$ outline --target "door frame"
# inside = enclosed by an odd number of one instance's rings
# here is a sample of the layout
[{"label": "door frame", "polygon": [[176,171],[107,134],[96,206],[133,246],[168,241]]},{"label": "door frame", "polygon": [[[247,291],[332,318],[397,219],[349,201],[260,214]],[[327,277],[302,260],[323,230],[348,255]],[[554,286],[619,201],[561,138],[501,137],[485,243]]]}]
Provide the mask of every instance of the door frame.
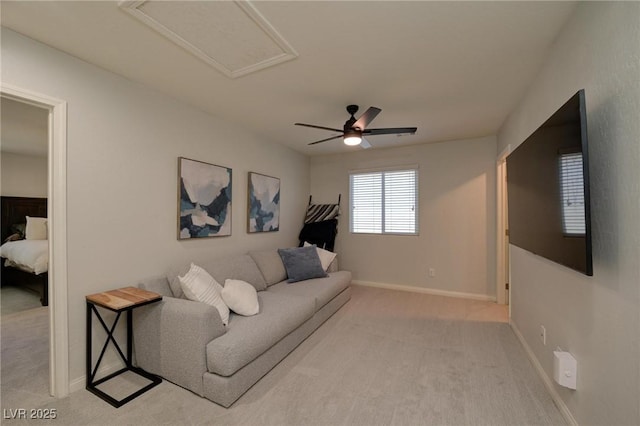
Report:
[{"label": "door frame", "polygon": [[68,318],[67,257],[67,102],[62,100],[4,83],[0,83],[0,96],[20,102],[47,109],[49,113],[48,122],[48,186],[47,191],[48,203],[47,214],[48,218],[49,260],[48,284],[49,298],[49,392],[51,396],[58,398],[66,397],[69,393]]},{"label": "door frame", "polygon": [[[508,229],[507,212],[507,196],[506,173],[506,158],[511,151],[511,145],[507,145],[507,147],[498,155],[496,165],[496,230],[496,302],[499,304],[510,304],[505,289],[505,283],[510,283],[509,275],[508,248],[507,244],[508,238],[505,231]],[[510,299],[511,292],[509,288],[508,294]]]}]

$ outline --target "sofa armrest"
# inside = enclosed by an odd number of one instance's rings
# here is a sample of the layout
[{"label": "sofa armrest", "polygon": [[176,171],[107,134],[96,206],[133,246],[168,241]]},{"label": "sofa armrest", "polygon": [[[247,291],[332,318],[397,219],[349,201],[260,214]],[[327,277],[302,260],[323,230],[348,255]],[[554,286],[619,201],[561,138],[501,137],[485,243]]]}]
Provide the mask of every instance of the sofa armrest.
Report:
[{"label": "sofa armrest", "polygon": [[134,310],[133,333],[136,365],[151,373],[158,375],[172,382],[203,396],[202,375],[207,370],[206,357],[206,345],[214,339],[224,334],[226,330],[215,307],[202,303],[170,297],[166,297],[161,301]]}]

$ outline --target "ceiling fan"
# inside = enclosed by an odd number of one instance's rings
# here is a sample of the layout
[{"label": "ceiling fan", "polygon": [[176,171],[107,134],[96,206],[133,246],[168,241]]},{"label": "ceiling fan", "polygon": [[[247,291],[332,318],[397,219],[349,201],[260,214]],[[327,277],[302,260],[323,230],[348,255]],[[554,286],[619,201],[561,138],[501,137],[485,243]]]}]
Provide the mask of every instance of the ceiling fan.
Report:
[{"label": "ceiling fan", "polygon": [[389,128],[367,129],[367,127],[376,117],[381,112],[381,108],[372,107],[368,108],[357,120],[354,115],[359,109],[359,105],[347,105],[346,110],[352,117],[345,122],[342,130],[333,128],[301,123],[296,123],[294,125],[314,128],[336,132],[340,132],[340,135],[334,136],[307,144],[312,145],[340,138],[344,138],[344,144],[352,146],[359,145],[364,148],[371,148],[370,144],[363,136],[369,136],[389,134],[394,134],[398,135],[405,134],[413,134],[417,131],[417,127]]}]

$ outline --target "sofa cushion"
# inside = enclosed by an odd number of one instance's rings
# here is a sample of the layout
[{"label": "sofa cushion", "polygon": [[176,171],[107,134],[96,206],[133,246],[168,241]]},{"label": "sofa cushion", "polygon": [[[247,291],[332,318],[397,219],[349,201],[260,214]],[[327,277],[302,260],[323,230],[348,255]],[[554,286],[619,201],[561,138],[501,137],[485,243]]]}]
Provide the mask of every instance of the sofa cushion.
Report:
[{"label": "sofa cushion", "polygon": [[256,263],[266,282],[267,287],[287,279],[287,274],[281,258],[276,249],[267,250],[251,251],[248,253]]},{"label": "sofa cushion", "polygon": [[[248,282],[255,287],[258,292],[266,289],[266,283],[261,273],[253,259],[248,255],[239,255],[223,257],[205,261],[195,262],[204,269],[219,283],[224,283],[226,279],[237,279]],[[179,281],[178,276],[183,275],[190,269],[190,263],[172,269],[167,274],[167,278],[174,296],[178,298],[184,298],[184,297]]]},{"label": "sofa cushion", "polygon": [[311,297],[316,300],[315,310],[318,311],[327,303],[349,286],[351,282],[351,273],[348,271],[340,271],[331,273],[327,277],[314,279],[292,283],[282,282],[273,286],[269,287],[267,293],[272,292],[282,295],[289,295]]},{"label": "sofa cushion", "polygon": [[138,287],[142,289],[155,292],[168,297],[174,297],[173,291],[171,289],[168,281],[165,276],[158,277],[148,278],[139,283]]},{"label": "sofa cushion", "polygon": [[168,282],[174,297],[178,298],[187,299],[183,292],[181,286],[179,279],[179,276],[184,276],[185,272],[186,274],[190,268],[190,262],[187,266],[187,264],[171,268],[167,273],[166,278]]},{"label": "sofa cushion", "polygon": [[307,320],[313,316],[315,302],[313,298],[282,294],[276,294],[268,291],[258,292],[260,311],[258,315],[246,317],[232,314],[225,334],[213,340],[206,346],[207,366],[209,372],[224,376],[230,376],[256,358]]},{"label": "sofa cushion", "polygon": [[326,274],[323,268],[315,246],[310,246],[306,247],[301,247],[282,249],[278,249],[278,252],[281,257],[288,276],[288,282],[296,282],[314,278],[326,277]]},{"label": "sofa cushion", "polygon": [[215,259],[202,263],[202,267],[206,270],[220,283],[224,282],[228,279],[236,279],[248,282],[255,287],[257,291],[262,291],[267,288],[266,283],[256,264],[248,254]]}]

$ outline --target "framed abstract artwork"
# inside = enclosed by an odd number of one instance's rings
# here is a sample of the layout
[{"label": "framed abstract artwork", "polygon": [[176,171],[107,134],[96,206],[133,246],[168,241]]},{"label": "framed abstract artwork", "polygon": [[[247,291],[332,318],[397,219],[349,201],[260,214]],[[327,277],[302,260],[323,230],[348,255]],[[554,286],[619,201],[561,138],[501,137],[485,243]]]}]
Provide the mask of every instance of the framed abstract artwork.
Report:
[{"label": "framed abstract artwork", "polygon": [[280,179],[253,172],[249,172],[248,181],[248,232],[250,233],[279,231],[280,194]]},{"label": "framed abstract artwork", "polygon": [[178,175],[179,179],[178,198],[178,239],[186,239],[225,236],[231,235],[232,181],[232,169],[182,157],[178,158]]}]

